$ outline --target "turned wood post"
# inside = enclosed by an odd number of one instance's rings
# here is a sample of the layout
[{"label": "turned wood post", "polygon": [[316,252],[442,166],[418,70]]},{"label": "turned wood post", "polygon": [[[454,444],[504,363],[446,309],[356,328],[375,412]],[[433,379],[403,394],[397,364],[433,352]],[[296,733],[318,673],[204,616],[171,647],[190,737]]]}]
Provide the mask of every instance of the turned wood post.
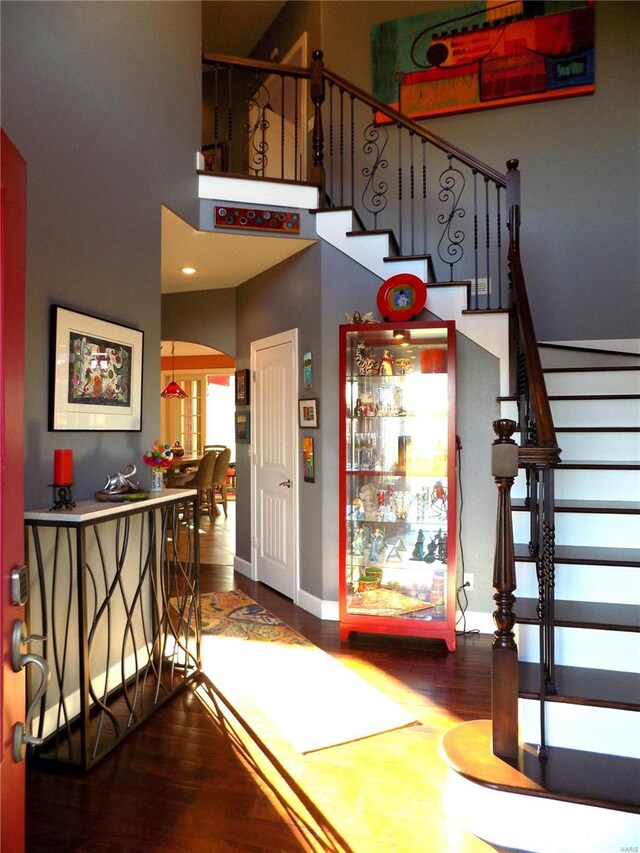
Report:
[{"label": "turned wood post", "polygon": [[516,620],[514,609],[516,581],[511,500],[511,489],[518,472],[518,447],[511,437],[517,426],[513,420],[501,419],[492,424],[498,437],[492,444],[492,472],[498,491],[498,499],[493,584],[496,591],[494,599],[498,609],[492,614],[496,627],[492,647],[492,702],[493,754],[513,764],[518,759],[518,653],[513,631]]},{"label": "turned wood post", "polygon": [[324,138],[322,122],[322,108],[325,98],[325,88],[323,54],[322,50],[314,50],[312,55],[310,85],[310,94],[314,107],[313,131],[312,138],[313,162],[311,173],[311,180],[320,188],[320,207],[324,206],[326,197],[325,190],[324,151]]}]

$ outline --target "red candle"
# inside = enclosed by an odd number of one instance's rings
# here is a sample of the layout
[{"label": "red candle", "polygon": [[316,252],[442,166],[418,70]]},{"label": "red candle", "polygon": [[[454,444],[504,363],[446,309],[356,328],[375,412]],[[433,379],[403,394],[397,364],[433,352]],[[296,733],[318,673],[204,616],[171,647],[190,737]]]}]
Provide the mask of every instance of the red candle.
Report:
[{"label": "red candle", "polygon": [[54,485],[71,485],[73,482],[73,453],[71,449],[56,449],[54,452]]}]

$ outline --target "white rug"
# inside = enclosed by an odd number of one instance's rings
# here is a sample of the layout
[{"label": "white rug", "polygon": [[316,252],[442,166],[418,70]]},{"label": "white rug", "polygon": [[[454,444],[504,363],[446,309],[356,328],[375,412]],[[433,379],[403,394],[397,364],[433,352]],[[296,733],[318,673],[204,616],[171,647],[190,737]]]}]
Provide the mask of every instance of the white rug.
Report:
[{"label": "white rug", "polygon": [[[291,632],[287,642],[265,639],[253,639],[251,630],[243,636],[227,636],[215,626],[216,633],[204,633],[202,647],[203,671],[234,711],[253,727],[274,726],[281,736],[303,754],[418,723],[415,717],[332,657],[311,644],[267,611],[260,607],[263,624],[271,623]],[[231,632],[243,634],[241,618],[231,625]],[[303,644],[294,643],[299,636]]]}]

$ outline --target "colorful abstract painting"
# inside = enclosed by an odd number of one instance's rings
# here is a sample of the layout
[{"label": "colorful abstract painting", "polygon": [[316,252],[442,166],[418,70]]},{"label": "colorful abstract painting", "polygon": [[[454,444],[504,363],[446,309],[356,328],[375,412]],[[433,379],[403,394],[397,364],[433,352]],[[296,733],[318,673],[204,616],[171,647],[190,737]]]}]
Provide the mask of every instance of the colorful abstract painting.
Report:
[{"label": "colorful abstract painting", "polygon": [[373,93],[378,99],[414,119],[420,119],[545,100],[592,94],[595,90],[594,33],[594,0],[543,2],[502,2],[498,0],[445,5],[428,14],[385,22],[372,27]]},{"label": "colorful abstract painting", "polygon": [[69,338],[69,369],[68,402],[77,404],[127,407],[131,406],[131,376],[132,348],[123,344],[92,338],[86,335],[71,332]]},{"label": "colorful abstract painting", "polygon": [[248,229],[275,232],[298,233],[300,228],[300,217],[298,213],[293,212],[243,208],[223,206],[215,206],[215,228]]}]

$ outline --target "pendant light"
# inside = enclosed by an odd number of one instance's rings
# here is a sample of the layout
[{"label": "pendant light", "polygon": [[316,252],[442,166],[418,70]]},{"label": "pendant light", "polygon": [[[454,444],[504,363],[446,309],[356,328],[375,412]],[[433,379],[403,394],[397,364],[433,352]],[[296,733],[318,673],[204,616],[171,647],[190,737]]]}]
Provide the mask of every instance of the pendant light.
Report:
[{"label": "pendant light", "polygon": [[168,399],[173,398],[183,399],[187,397],[186,393],[175,381],[175,358],[174,354],[175,344],[172,340],[172,350],[171,354],[172,358],[172,380],[161,393],[161,397]]}]

